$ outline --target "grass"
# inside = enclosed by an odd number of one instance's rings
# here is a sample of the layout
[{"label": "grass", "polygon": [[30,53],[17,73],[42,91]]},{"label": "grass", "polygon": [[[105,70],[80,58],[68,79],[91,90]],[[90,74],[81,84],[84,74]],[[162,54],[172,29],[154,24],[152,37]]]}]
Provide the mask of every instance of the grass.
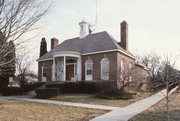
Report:
[{"label": "grass", "polygon": [[75,102],[89,104],[101,105],[112,106],[118,106],[123,107],[128,105],[137,101],[145,98],[151,95],[149,92],[137,92],[137,94],[135,95],[133,95],[133,99],[123,100],[116,100],[104,99],[100,99],[96,97],[92,94],[62,94],[56,97],[50,99],[53,100],[64,101],[71,102]]},{"label": "grass", "polygon": [[0,121],[86,121],[95,117],[103,114],[107,112],[108,111],[92,109],[75,107],[69,106],[58,105],[52,104],[48,104],[29,102],[24,101],[8,100],[0,100]]},{"label": "grass", "polygon": [[[145,111],[139,114],[133,118],[128,121],[167,121],[166,112],[166,101],[165,99],[161,101],[156,104]],[[170,110],[170,121],[180,121],[180,93],[174,93],[174,94],[170,96],[172,97],[176,96],[175,97],[172,101],[171,100],[169,104]]]}]

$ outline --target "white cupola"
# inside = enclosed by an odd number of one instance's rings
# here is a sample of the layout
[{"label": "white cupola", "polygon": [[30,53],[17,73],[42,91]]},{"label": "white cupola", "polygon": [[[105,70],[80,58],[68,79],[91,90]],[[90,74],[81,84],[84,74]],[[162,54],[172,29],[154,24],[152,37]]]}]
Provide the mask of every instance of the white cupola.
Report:
[{"label": "white cupola", "polygon": [[80,28],[80,39],[84,38],[85,37],[89,34],[89,23],[87,22],[83,19],[79,24]]}]

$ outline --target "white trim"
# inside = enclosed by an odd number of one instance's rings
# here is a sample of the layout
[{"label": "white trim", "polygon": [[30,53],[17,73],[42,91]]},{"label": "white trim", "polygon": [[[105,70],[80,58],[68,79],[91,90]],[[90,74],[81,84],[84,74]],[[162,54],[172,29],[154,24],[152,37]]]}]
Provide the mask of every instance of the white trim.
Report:
[{"label": "white trim", "polygon": [[56,66],[55,62],[55,58],[53,58],[53,68],[52,72],[53,70],[52,75],[52,81],[56,81],[56,79],[55,75],[56,71],[57,71],[55,66]]},{"label": "white trim", "polygon": [[[52,55],[55,55],[52,57],[60,57],[65,56],[80,57],[81,55],[81,54],[81,53],[74,51],[63,51],[59,52],[56,52]],[[122,53],[134,59],[135,59],[137,58],[119,49],[111,49],[113,50],[100,51],[96,52],[86,53],[82,54],[82,55],[87,55],[96,54],[109,52],[113,52],[117,51]],[[48,58],[50,59],[37,60],[38,62],[43,61],[51,60],[54,58]]]},{"label": "white trim", "polygon": [[[92,59],[87,59],[85,63],[85,79],[86,81],[90,81],[93,80],[93,61]],[[92,63],[88,63],[91,64],[92,68],[92,74],[91,75],[87,75],[87,63],[88,65],[87,61],[90,60],[92,61]]]},{"label": "white trim", "polygon": [[101,53],[111,52],[118,51],[118,49],[114,49],[112,50],[101,51],[88,53],[81,54],[84,55],[88,55]]},{"label": "white trim", "polygon": [[66,56],[64,56],[64,81],[66,81]]},{"label": "white trim", "polygon": [[78,63],[66,63],[66,65],[73,65]]},{"label": "white trim", "polygon": [[97,52],[85,53],[81,55],[87,55],[96,54],[109,52],[113,52],[117,51],[122,53],[134,59],[137,59],[135,57],[119,49],[113,49],[113,50],[99,51]]},{"label": "white trim", "polygon": [[78,55],[82,54],[76,51],[59,51],[61,52],[56,52],[52,54],[76,54]]},{"label": "white trim", "polygon": [[57,54],[52,57],[64,57],[65,56],[70,57],[74,57],[79,58],[80,56],[81,55],[68,54]]},{"label": "white trim", "polygon": [[39,62],[51,60],[53,60],[53,58],[49,58],[49,59],[37,60],[35,61]]},{"label": "white trim", "polygon": [[[41,80],[42,82],[46,82],[47,80],[47,66],[42,65],[44,66],[42,66],[42,71]],[[43,76],[44,71],[44,67],[46,67],[46,77]]]},{"label": "white trim", "polygon": [[76,57],[80,57],[81,55],[81,53],[73,51],[59,51],[61,52],[57,52],[53,53],[53,57],[58,57],[67,56]]},{"label": "white trim", "polygon": [[77,61],[77,77],[79,82],[81,79],[81,75],[82,71],[81,73],[82,69],[81,66],[82,68],[82,61],[80,56]]},{"label": "white trim", "polygon": [[[110,70],[109,72],[110,68],[110,62],[109,58],[106,57],[105,57],[103,58],[102,57],[100,64],[101,62],[101,80],[109,80],[109,74]],[[102,68],[103,63],[103,59],[105,59],[107,58],[108,60],[108,62],[104,62],[107,64],[108,63],[108,74],[107,79],[105,79],[103,73],[102,72],[103,66]]]},{"label": "white trim", "polygon": [[120,52],[134,59],[135,59],[137,58],[133,56],[119,49],[119,53]]}]

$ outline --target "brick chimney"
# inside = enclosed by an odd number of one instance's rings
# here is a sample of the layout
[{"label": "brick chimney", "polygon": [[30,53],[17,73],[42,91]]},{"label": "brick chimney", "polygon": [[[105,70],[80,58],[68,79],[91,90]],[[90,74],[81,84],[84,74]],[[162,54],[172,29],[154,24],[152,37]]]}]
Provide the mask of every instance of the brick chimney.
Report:
[{"label": "brick chimney", "polygon": [[119,44],[123,49],[128,50],[128,23],[125,21],[124,21],[120,24],[121,26],[121,42]]},{"label": "brick chimney", "polygon": [[51,41],[51,49],[52,49],[57,46],[58,46],[58,39],[54,38],[52,38]]}]

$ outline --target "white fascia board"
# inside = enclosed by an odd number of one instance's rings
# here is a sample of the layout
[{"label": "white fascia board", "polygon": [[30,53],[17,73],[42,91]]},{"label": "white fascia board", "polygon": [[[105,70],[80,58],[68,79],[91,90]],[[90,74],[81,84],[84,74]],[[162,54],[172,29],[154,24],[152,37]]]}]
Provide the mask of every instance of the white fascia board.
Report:
[{"label": "white fascia board", "polygon": [[37,60],[37,62],[47,61],[52,60],[54,59],[52,58],[47,59]]},{"label": "white fascia board", "polygon": [[[70,56],[74,57],[72,56],[76,57],[80,57],[80,53],[72,51],[64,51],[64,53],[62,52],[57,52],[53,54],[54,56],[52,57],[57,57],[60,56],[58,57],[63,56]],[[117,51],[130,57],[134,59],[135,59],[137,58],[119,49],[113,49],[111,50],[101,51],[89,53],[85,53],[81,55],[89,55],[103,53],[109,52],[113,52]],[[43,61],[53,60],[53,58],[48,58],[50,59],[37,60],[38,62]],[[74,54],[69,54],[72,53]]]},{"label": "white fascia board", "polygon": [[60,51],[62,52],[57,52],[53,53],[53,58],[56,57],[62,57],[66,56],[73,57],[79,57],[77,58],[81,57],[81,53],[73,51]]},{"label": "white fascia board", "polygon": [[134,59],[137,59],[135,57],[119,49],[112,49],[114,50],[101,51],[89,53],[85,53],[81,55],[89,55],[96,54],[109,52],[113,52],[117,51],[126,55]]},{"label": "white fascia board", "polygon": [[133,56],[119,49],[119,53],[120,52],[136,60],[136,57]]}]

